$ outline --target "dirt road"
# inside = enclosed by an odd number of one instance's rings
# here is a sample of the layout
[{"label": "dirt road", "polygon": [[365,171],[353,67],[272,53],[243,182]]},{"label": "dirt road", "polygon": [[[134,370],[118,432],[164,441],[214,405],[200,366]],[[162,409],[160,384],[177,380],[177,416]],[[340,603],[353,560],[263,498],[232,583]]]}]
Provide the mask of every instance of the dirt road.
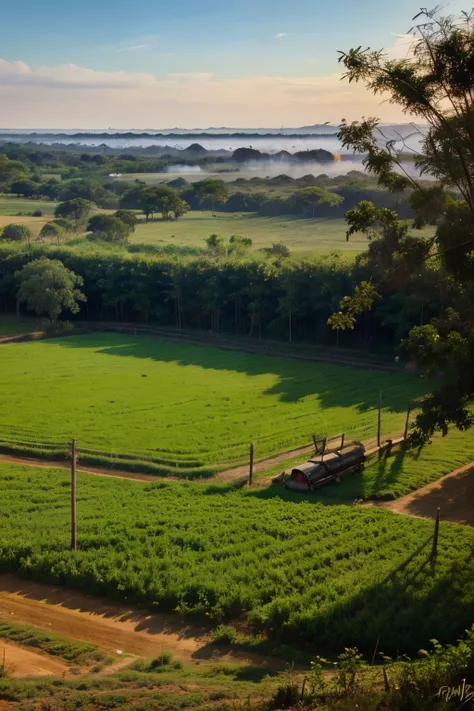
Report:
[{"label": "dirt road", "polygon": [[[174,477],[162,477],[155,475],[130,472],[123,470],[109,469],[98,467],[78,465],[75,469],[79,472],[86,473],[115,478],[124,478],[133,480],[150,482],[159,481],[172,481],[177,479]],[[0,454],[0,462],[34,467],[39,468],[46,468],[63,469],[70,471],[71,466],[70,463],[63,461],[43,460],[26,457],[20,457],[4,454]]]},{"label": "dirt road", "polygon": [[148,612],[60,587],[19,580],[11,575],[0,575],[0,615],[12,622],[31,624],[44,630],[55,632],[69,638],[91,643],[108,652],[153,658],[165,651],[184,662],[200,664],[210,662],[215,663],[221,659],[227,662],[244,662],[279,670],[287,667],[283,661],[267,658],[262,655],[228,649],[216,649],[211,639],[208,627],[189,624],[177,614],[148,614]]},{"label": "dirt road", "polygon": [[[122,470],[90,466],[82,466],[78,463],[77,471],[102,476],[147,482],[166,481],[175,481],[179,478],[170,476],[162,477],[158,475],[130,472]],[[50,468],[70,470],[70,463],[62,461],[42,460],[26,457],[18,457],[6,454],[0,454],[0,462],[42,468]],[[296,449],[283,452],[255,463],[254,472],[263,471],[278,463],[300,455],[303,457],[313,452],[313,445],[308,445]],[[229,482],[247,478],[249,473],[249,464],[222,471],[211,478],[197,479],[196,483],[206,484],[215,481]]]},{"label": "dirt road", "polygon": [[474,464],[471,463],[446,475],[440,479],[419,489],[414,492],[394,501],[385,502],[379,505],[400,514],[435,519],[439,506],[441,510],[441,519],[474,526]]},{"label": "dirt road", "polygon": [[53,587],[19,580],[10,575],[1,575],[0,580],[0,612],[11,621],[31,624],[44,630],[56,632],[70,638],[88,642],[114,653],[118,650],[124,653],[149,657],[156,656],[165,650],[182,659],[191,660],[193,655],[209,642],[205,628],[183,625],[182,620],[166,615],[151,615],[126,606],[95,598],[57,586]]},{"label": "dirt road", "polygon": [[69,668],[65,662],[55,657],[39,654],[11,643],[0,640],[0,663],[3,665],[5,659],[5,667],[9,678],[18,678],[30,676],[60,676],[67,673]]}]

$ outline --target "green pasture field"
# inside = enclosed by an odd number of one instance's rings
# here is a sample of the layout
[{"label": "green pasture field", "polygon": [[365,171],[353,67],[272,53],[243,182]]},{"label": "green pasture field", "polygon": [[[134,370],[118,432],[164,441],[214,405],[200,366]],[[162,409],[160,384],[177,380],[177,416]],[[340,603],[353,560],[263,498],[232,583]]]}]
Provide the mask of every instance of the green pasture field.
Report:
[{"label": "green pasture field", "polygon": [[215,218],[210,211],[192,211],[175,222],[157,220],[146,223],[142,220],[130,237],[130,243],[146,243],[158,245],[172,244],[205,247],[205,239],[213,232],[228,238],[236,234],[253,239],[253,250],[269,247],[274,243],[283,242],[292,252],[308,254],[315,252],[325,252],[341,250],[350,255],[354,255],[368,247],[367,239],[362,235],[354,235],[348,243],[345,239],[347,225],[343,219],[325,220],[297,218],[285,216],[273,217],[261,217],[254,213],[215,213]]},{"label": "green pasture field", "polygon": [[174,482],[145,483],[77,474],[78,553],[69,552],[70,478],[67,471],[4,464],[0,464],[0,569],[40,580],[87,590],[91,595],[105,595],[149,606],[158,611],[207,614],[216,625],[245,615],[252,631],[301,647],[306,641],[319,651],[337,651],[354,646],[371,655],[378,639],[380,651],[394,654],[426,648],[434,634],[440,642],[454,641],[471,625],[474,612],[474,529],[456,524],[441,523],[437,564],[430,566],[434,522],[394,514],[377,508],[346,506],[326,506],[304,498],[257,489],[236,490],[232,487]]},{"label": "green pasture field", "polygon": [[[40,230],[47,220],[53,217],[55,208],[57,203],[47,201],[33,200],[18,198],[8,195],[0,194],[0,232],[6,225],[14,223],[27,225],[35,236],[39,234]],[[44,213],[42,217],[34,217],[28,214],[36,210],[40,210]]]},{"label": "green pasture field", "polygon": [[383,428],[387,435],[402,429],[408,403],[426,387],[422,380],[412,375],[355,369],[328,364],[299,362],[294,360],[193,345],[168,343],[150,337],[109,334],[92,334],[35,342],[1,345],[0,350],[0,445],[45,455],[62,454],[73,436],[77,438],[83,462],[111,462],[160,474],[188,477],[207,476],[216,471],[247,461],[250,441],[254,441],[258,459],[310,442],[312,433],[322,437],[346,430],[351,438],[364,439],[375,436],[377,416],[375,408],[380,390],[384,392]]},{"label": "green pasture field", "polygon": [[46,215],[53,215],[57,203],[50,201],[46,201],[22,198],[17,198],[10,195],[0,194],[0,215],[4,216],[6,215],[15,216],[22,212],[25,215],[36,210],[41,210]]}]

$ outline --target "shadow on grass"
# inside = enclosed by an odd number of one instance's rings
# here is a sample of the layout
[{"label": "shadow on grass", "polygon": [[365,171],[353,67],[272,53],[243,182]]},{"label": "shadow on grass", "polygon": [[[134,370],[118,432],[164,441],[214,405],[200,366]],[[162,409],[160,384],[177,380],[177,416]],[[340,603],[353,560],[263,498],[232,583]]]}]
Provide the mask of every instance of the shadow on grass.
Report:
[{"label": "shadow on grass", "polygon": [[312,395],[318,398],[318,404],[321,408],[356,407],[360,415],[375,408],[380,390],[384,391],[384,410],[393,413],[406,412],[407,402],[424,391],[423,385],[413,375],[366,370],[354,370],[348,367],[322,363],[306,363],[269,355],[247,354],[241,351],[229,351],[214,345],[205,346],[190,344],[166,342],[156,338],[110,334],[90,334],[83,336],[74,336],[55,340],[54,344],[69,349],[85,348],[95,350],[102,354],[116,357],[150,359],[156,362],[173,363],[183,367],[190,366],[219,371],[240,372],[250,376],[277,375],[277,382],[266,390],[264,394],[277,395],[282,402],[294,402]]}]

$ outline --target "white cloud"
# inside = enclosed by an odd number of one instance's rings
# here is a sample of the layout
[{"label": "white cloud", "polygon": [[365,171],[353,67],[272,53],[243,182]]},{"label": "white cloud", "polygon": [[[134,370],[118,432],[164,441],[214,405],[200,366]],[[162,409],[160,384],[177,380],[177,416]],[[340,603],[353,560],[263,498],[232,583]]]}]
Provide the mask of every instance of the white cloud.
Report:
[{"label": "white cloud", "polygon": [[281,39],[287,36],[287,33],[276,33],[278,34],[274,35],[274,38],[279,39]]},{"label": "white cloud", "polygon": [[157,49],[160,43],[160,39],[159,35],[153,34],[130,38],[115,43],[102,45],[95,49],[116,52],[132,52],[146,50],[151,50],[153,51]]},{"label": "white cloud", "polygon": [[275,125],[297,126],[328,121],[338,123],[343,116],[349,120],[371,115],[379,116],[383,121],[407,120],[400,110],[366,91],[361,84],[349,84],[340,80],[340,74],[309,77],[254,76],[245,78],[217,77],[211,73],[177,73],[160,76],[150,73],[104,72],[69,64],[56,66],[32,66],[22,62],[10,62],[0,59],[0,126],[48,128],[52,126],[87,128],[114,126],[121,127],[136,127],[178,125],[185,127],[212,125],[250,126]]},{"label": "white cloud", "polygon": [[141,45],[136,45],[124,47],[122,48],[116,49],[117,52],[136,51],[144,49],[146,49],[150,46],[147,44],[139,44]]}]

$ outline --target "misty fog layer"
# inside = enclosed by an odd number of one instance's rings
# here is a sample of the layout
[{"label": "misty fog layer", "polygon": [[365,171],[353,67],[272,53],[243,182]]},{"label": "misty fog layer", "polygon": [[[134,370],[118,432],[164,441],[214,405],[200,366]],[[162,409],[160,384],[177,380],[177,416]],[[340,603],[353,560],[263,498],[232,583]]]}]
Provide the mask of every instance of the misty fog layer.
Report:
[{"label": "misty fog layer", "polygon": [[[351,152],[343,150],[340,142],[336,135],[327,136],[299,138],[272,137],[262,138],[243,138],[222,137],[216,138],[206,137],[198,140],[183,138],[178,139],[172,136],[164,138],[102,138],[82,138],[77,140],[65,138],[41,137],[26,136],[22,139],[17,138],[8,139],[15,142],[27,142],[48,145],[77,145],[95,147],[107,145],[112,148],[134,148],[167,147],[182,150],[197,142],[204,148],[211,151],[220,150],[234,151],[239,148],[252,147],[265,153],[276,153],[283,150],[293,153],[299,151],[322,149],[338,154]],[[406,139],[406,149],[415,150],[419,148],[420,134],[416,134]]]},{"label": "misty fog layer", "polygon": [[[236,170],[224,169],[218,164],[204,168],[182,164],[176,164],[168,167],[166,173],[156,173],[157,177],[161,175],[167,178],[183,176],[190,182],[208,177],[216,177],[228,183],[239,178],[249,179],[256,178],[273,178],[283,174],[295,179],[301,178],[310,174],[316,177],[323,174],[332,177],[344,175],[352,171],[359,171],[364,172],[364,167],[361,160],[338,160],[331,163],[299,163],[284,161],[259,161],[242,165]],[[414,178],[420,177],[413,162],[404,161],[399,172],[404,172]],[[424,175],[423,179],[430,179],[430,175]]]}]

